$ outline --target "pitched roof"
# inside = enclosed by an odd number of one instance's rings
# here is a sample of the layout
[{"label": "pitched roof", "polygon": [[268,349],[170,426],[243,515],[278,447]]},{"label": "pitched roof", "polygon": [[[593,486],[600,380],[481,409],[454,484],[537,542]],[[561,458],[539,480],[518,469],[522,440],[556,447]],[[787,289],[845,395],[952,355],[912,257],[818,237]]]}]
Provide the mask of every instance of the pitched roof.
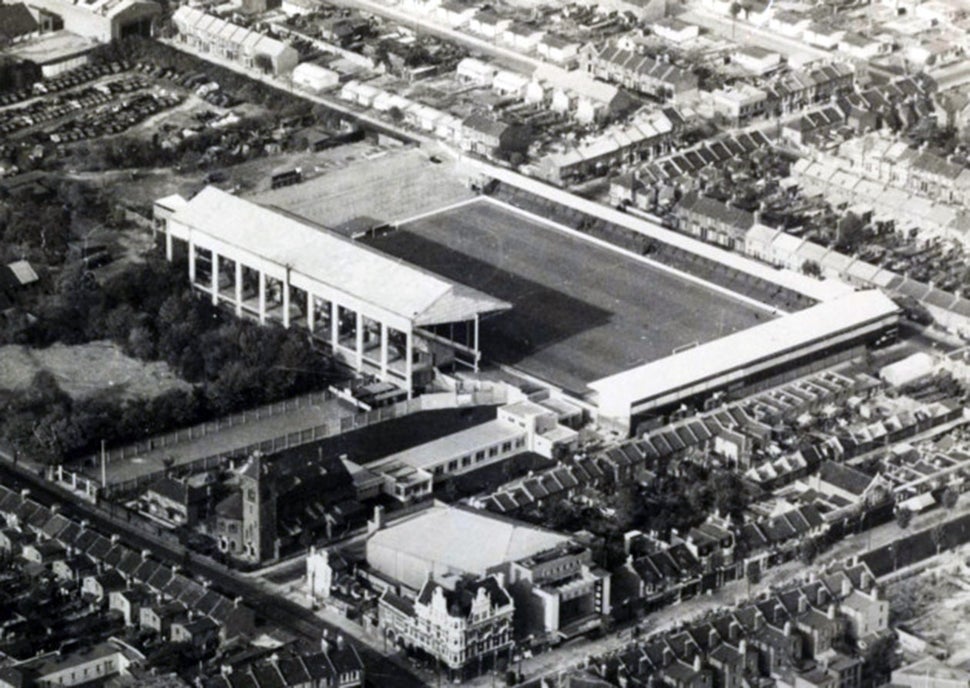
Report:
[{"label": "pitched roof", "polygon": [[852,494],[860,497],[875,479],[869,475],[847,465],[827,461],[821,465],[819,473],[820,480]]},{"label": "pitched roof", "polygon": [[147,488],[147,492],[151,492],[180,504],[186,504],[188,500],[188,486],[183,482],[168,476],[164,476],[154,482]]},{"label": "pitched roof", "polygon": [[5,37],[10,40],[38,31],[39,25],[24,3],[8,5],[0,4],[0,37]]},{"label": "pitched roof", "polygon": [[752,213],[726,204],[715,199],[702,195],[695,191],[691,191],[682,198],[679,207],[681,211],[688,212],[710,218],[741,229],[748,230],[754,225],[755,219]]},{"label": "pitched roof", "polygon": [[472,604],[480,590],[485,590],[490,600],[493,608],[504,606],[510,604],[510,598],[493,575],[485,578],[471,581],[457,580],[453,589],[447,587],[438,582],[429,579],[424,585],[417,598],[417,602],[426,606],[431,604],[436,589],[440,589],[443,593],[449,615],[460,618],[467,617],[471,612]]}]

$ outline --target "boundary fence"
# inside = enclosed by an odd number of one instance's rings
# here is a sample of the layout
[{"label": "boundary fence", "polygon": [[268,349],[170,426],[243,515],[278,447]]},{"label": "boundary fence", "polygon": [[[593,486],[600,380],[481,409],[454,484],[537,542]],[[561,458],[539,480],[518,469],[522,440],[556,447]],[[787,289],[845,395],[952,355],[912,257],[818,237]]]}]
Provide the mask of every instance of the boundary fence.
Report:
[{"label": "boundary fence", "polygon": [[[257,451],[270,454],[336,436],[382,422],[424,411],[505,403],[506,395],[503,389],[485,389],[465,394],[450,392],[425,395],[362,413],[353,414],[308,428],[282,434],[266,440],[214,453],[198,459],[155,471],[128,480],[108,484],[102,491],[102,498],[113,499],[149,484],[166,474],[181,475],[218,468],[233,458],[248,456]],[[114,460],[136,457],[150,447],[177,446],[177,440],[170,445],[154,444],[150,440],[116,450]],[[274,415],[299,407],[291,404],[308,404],[313,397],[319,399],[322,395],[309,395],[246,413],[259,413],[271,409]],[[230,417],[168,435],[180,435],[200,428],[199,433],[212,432],[232,426]],[[99,459],[96,455],[93,462],[96,467]],[[333,398],[328,391],[327,398]]]}]

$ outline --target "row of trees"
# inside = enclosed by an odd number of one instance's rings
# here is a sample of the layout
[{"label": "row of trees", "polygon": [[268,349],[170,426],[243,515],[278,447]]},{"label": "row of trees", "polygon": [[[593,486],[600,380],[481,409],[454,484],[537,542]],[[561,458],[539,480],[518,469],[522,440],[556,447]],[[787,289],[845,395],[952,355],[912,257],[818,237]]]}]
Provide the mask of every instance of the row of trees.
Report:
[{"label": "row of trees", "polygon": [[585,528],[606,540],[605,565],[620,564],[625,557],[623,550],[623,534],[631,530],[659,533],[664,538],[674,529],[684,532],[704,521],[707,515],[715,511],[731,519],[740,520],[746,507],[755,496],[734,470],[709,469],[692,462],[679,462],[676,473],[663,472],[654,479],[648,487],[642,487],[632,481],[616,485],[608,492],[591,494],[587,505],[570,500],[550,500],[537,516],[543,524],[554,529],[572,531]]},{"label": "row of trees", "polygon": [[14,448],[52,462],[93,449],[102,438],[112,445],[328,386],[335,376],[330,361],[314,351],[308,337],[280,327],[266,327],[229,317],[193,295],[180,268],[152,258],[147,263],[131,265],[101,285],[78,263],[64,270],[53,292],[38,303],[37,320],[21,331],[22,343],[41,348],[58,341],[69,345],[110,338],[128,355],[145,361],[165,361],[184,379],[194,384],[192,392],[172,391],[148,400],[122,401],[108,395],[71,400],[48,373],[39,373],[28,393],[8,394],[2,400],[7,411],[0,420],[0,434]]}]

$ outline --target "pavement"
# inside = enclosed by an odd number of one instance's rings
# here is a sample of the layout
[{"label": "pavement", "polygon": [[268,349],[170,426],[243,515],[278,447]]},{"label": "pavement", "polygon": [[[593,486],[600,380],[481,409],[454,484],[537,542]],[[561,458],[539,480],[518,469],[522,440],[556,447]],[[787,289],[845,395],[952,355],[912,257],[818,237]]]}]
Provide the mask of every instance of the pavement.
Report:
[{"label": "pavement", "polygon": [[[694,6],[677,17],[714,32],[721,36],[739,44],[754,45],[779,53],[788,57],[800,54],[828,60],[836,56],[836,52],[817,48],[797,39],[782,35],[766,27],[757,26],[746,21],[717,14],[698,6]],[[894,76],[892,72],[870,62],[866,68],[871,72],[890,77]]]},{"label": "pavement", "polygon": [[[841,561],[893,542],[906,534],[929,528],[970,511],[970,494],[964,494],[953,510],[935,509],[927,513],[915,515],[907,530],[900,528],[894,521],[844,539],[821,555],[809,567],[797,559],[766,571],[758,584],[749,586],[746,580],[733,581],[715,591],[659,610],[646,616],[638,623],[645,634],[654,634],[700,618],[716,610],[736,605],[748,597],[755,596],[798,579],[807,579],[810,572],[817,571],[834,562]],[[601,638],[577,644],[568,644],[523,660],[515,665],[528,680],[551,676],[586,663],[587,658],[619,651],[631,642],[633,624],[628,624]],[[465,684],[480,687],[489,686],[489,677],[485,676]]]},{"label": "pavement", "polygon": [[[30,470],[29,465],[22,461],[14,465],[9,454],[0,450],[0,482],[12,489],[29,489],[33,499],[48,506],[59,504],[64,515],[73,520],[85,520],[104,535],[118,534],[123,542],[140,550],[149,550],[160,561],[178,566],[196,578],[210,581],[214,588],[232,597],[242,597],[259,617],[312,642],[317,643],[325,630],[334,633],[345,629],[318,616],[311,610],[277,594],[273,586],[250,580],[232,570],[205,557],[197,555],[179,545],[175,545],[106,512],[89,503],[70,498]],[[420,688],[428,683],[416,676],[406,664],[398,658],[385,656],[366,645],[353,640],[356,636],[347,634],[365,663],[368,686],[399,686],[403,688]],[[390,684],[385,677],[394,677]]]},{"label": "pavement", "polygon": [[699,7],[693,7],[677,17],[684,21],[695,24],[739,44],[754,45],[783,54],[789,57],[799,54],[822,58],[831,58],[833,53],[806,44],[799,40],[781,35],[768,29],[756,26],[746,21],[716,14]]},{"label": "pavement", "polygon": [[334,96],[315,94],[296,88],[289,78],[279,78],[208,53],[204,53],[177,41],[159,38],[158,40],[181,52],[193,55],[200,59],[220,66],[271,86],[291,93],[309,101],[323,105],[352,119],[376,131],[390,134],[405,141],[426,143],[436,141],[434,138],[379,118],[371,114],[368,109],[355,106]]}]

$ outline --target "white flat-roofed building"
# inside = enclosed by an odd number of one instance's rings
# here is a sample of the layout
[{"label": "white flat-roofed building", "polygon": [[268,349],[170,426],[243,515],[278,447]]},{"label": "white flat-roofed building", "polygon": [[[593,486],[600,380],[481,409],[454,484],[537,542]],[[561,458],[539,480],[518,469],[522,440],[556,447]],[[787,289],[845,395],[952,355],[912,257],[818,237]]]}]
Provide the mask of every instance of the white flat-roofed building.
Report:
[{"label": "white flat-roofed building", "polygon": [[779,53],[771,51],[755,46],[744,46],[737,50],[733,56],[733,62],[750,72],[761,75],[779,67],[782,61]]},{"label": "white flat-roofed building", "polygon": [[430,495],[435,482],[440,482],[453,475],[469,471],[507,458],[515,454],[526,451],[526,432],[499,420],[493,420],[387,457],[367,466],[369,470],[376,473],[384,478],[383,492],[403,502],[417,501]]},{"label": "white flat-roofed building", "polygon": [[474,58],[465,58],[459,62],[456,68],[456,75],[459,81],[466,84],[482,87],[490,87],[498,70],[490,64]]},{"label": "white flat-roofed building", "polygon": [[339,84],[340,78],[338,73],[319,65],[307,62],[299,65],[293,70],[292,80],[294,84],[311,92],[318,92],[326,89],[335,87]]},{"label": "white flat-roofed building", "polygon": [[477,368],[480,357],[478,341],[479,320],[484,315],[509,309],[509,304],[366,247],[326,229],[234,196],[209,186],[187,202],[166,198],[156,206],[156,230],[164,233],[167,259],[185,256],[191,284],[218,305],[228,306],[239,316],[251,317],[263,323],[274,319],[285,327],[304,327],[343,364],[400,386],[409,393],[430,383],[435,366],[457,364]]},{"label": "white flat-roofed building", "polygon": [[735,85],[713,91],[710,96],[712,106],[716,112],[729,119],[732,123],[739,125],[754,118],[764,115],[768,97],[765,91],[746,83],[740,83]]},{"label": "white flat-roofed building", "polygon": [[699,34],[699,28],[697,25],[688,23],[675,17],[663,17],[652,24],[652,30],[655,35],[667,41],[678,45],[689,41],[698,38]]},{"label": "white flat-roofed building", "polygon": [[562,449],[575,447],[579,434],[574,430],[559,424],[557,411],[528,400],[499,407],[496,419],[386,457],[367,466],[369,471],[383,478],[383,492],[403,502],[416,501],[431,495],[435,484],[457,475],[500,462],[528,450],[552,459]]},{"label": "white flat-roofed building", "polygon": [[530,82],[529,78],[519,73],[507,70],[501,70],[496,73],[491,85],[492,89],[501,95],[509,96],[519,98],[524,97],[527,88]]},{"label": "white flat-roofed building", "polygon": [[828,359],[837,353],[857,351],[859,347],[895,330],[899,317],[899,309],[893,301],[876,289],[850,294],[686,350],[664,358],[590,383],[598,408],[598,419],[602,423],[628,432],[635,417],[661,413],[689,400],[700,400],[722,390],[740,387],[753,380],[766,378],[783,366],[790,370],[802,364]]}]

